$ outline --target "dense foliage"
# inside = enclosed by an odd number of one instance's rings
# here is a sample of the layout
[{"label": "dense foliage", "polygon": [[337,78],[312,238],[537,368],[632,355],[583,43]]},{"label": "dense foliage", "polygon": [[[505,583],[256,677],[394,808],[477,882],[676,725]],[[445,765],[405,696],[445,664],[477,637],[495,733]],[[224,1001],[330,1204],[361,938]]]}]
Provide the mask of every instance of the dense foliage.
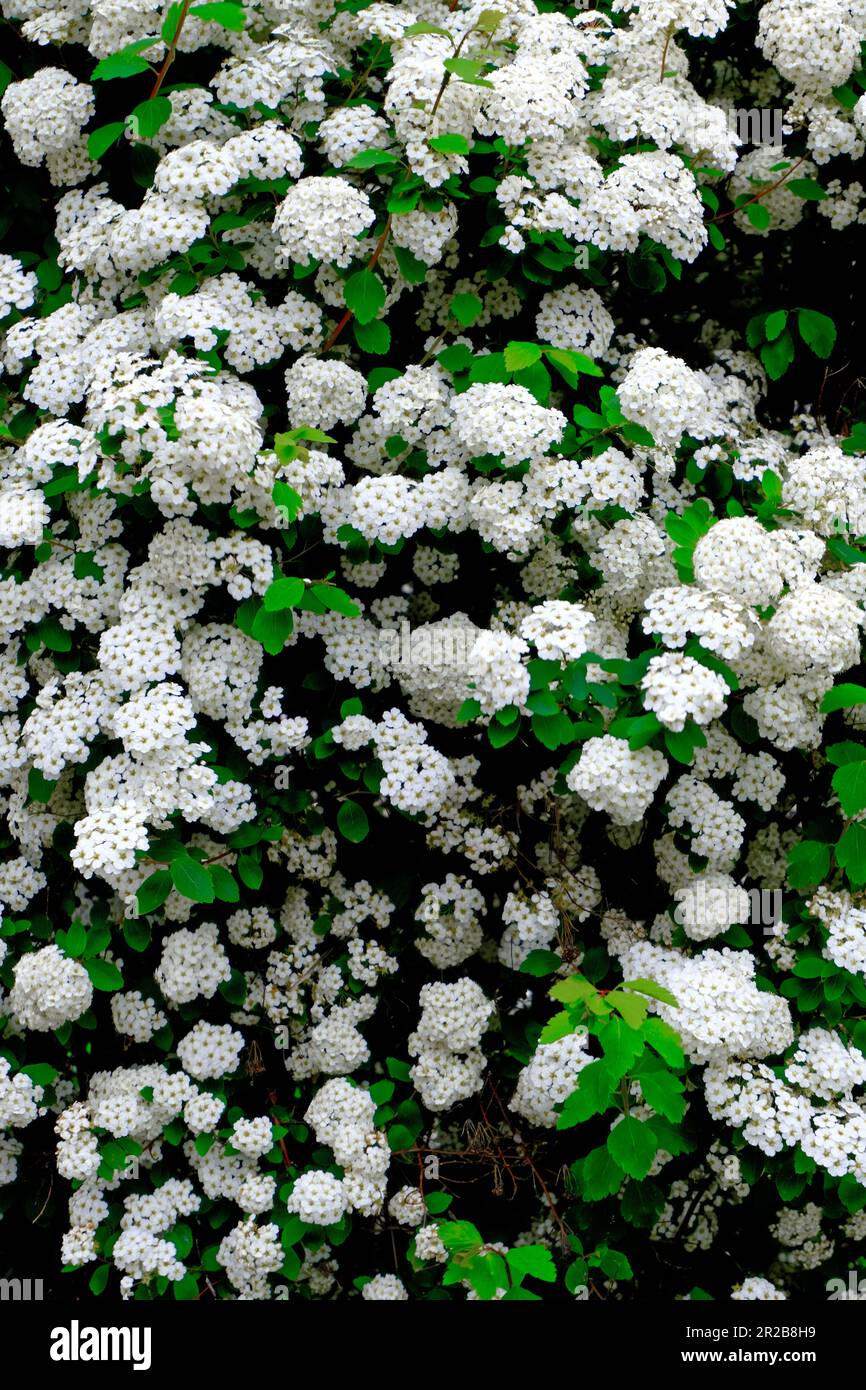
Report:
[{"label": "dense foliage", "polygon": [[0,868],[0,1276],[43,1278],[52,1298],[480,1300],[823,1297],[858,1264],[866,1214],[866,680],[860,666],[866,586],[866,439],[851,277],[866,193],[852,175],[866,143],[866,0],[603,0],[593,9],[541,0],[174,0],[1,0],[7,38],[3,116],[0,733],[4,856]]}]

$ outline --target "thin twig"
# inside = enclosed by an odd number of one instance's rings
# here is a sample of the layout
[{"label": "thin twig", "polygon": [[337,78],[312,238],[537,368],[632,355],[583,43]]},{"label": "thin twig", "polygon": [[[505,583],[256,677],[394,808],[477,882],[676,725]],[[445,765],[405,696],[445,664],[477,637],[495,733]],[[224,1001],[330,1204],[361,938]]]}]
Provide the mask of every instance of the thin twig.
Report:
[{"label": "thin twig", "polygon": [[174,60],[177,46],[183,27],[193,0],[184,0],[174,34],[169,44],[167,52],[162,64],[156,75],[149,99],[153,100],[159,92],[165,78]]}]

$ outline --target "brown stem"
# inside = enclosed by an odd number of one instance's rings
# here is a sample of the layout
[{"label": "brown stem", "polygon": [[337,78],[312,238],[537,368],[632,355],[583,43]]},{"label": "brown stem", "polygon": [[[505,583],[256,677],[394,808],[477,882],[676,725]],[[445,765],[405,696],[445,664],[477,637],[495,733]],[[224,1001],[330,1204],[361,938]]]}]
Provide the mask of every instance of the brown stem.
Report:
[{"label": "brown stem", "polygon": [[149,99],[153,100],[159,92],[165,78],[174,60],[177,46],[183,27],[193,0],[183,0],[178,22],[173,36],[169,44],[167,52],[162,64],[156,75]]},{"label": "brown stem", "polygon": [[674,31],[674,27],[671,23],[667,30],[662,54],[660,74],[660,81],[664,80],[665,74],[667,54]]},{"label": "brown stem", "polygon": [[[347,309],[320,349],[322,353],[329,351],[336,343],[344,329],[354,316],[352,310]],[[384,227],[366,267],[367,270],[372,270],[377,263],[385,247],[390,231],[392,215],[388,214]]]},{"label": "brown stem", "polygon": [[801,156],[792,166],[784,172],[780,178],[770,185],[763,188],[753,196],[735,208],[710,219],[711,223],[716,223],[734,215],[752,203],[760,201],[785,182],[805,160],[805,156]]}]

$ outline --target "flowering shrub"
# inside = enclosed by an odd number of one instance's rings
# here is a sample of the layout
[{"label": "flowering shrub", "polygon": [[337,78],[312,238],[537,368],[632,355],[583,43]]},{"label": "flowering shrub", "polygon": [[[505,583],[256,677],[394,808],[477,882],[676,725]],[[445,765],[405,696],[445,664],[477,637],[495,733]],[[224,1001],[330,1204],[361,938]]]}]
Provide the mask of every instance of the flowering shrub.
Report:
[{"label": "flowering shrub", "polygon": [[603,0],[593,9],[534,0],[178,0],[168,5],[0,0],[12,28],[1,108],[7,148],[0,286],[2,321],[2,861],[0,871],[0,1194],[7,1277],[39,1274],[56,1297],[275,1299],[783,1298],[818,1294],[855,1261],[866,1223],[866,691],[859,672],[866,585],[866,474],[850,288],[829,288],[822,266],[849,256],[866,194],[850,173],[866,142],[863,0]]}]

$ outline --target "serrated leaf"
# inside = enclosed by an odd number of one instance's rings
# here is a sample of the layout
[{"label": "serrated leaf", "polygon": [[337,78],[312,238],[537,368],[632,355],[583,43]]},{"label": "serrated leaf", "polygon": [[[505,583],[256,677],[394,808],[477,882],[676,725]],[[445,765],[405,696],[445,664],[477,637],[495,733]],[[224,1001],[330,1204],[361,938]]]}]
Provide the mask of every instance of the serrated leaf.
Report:
[{"label": "serrated leaf", "polygon": [[866,808],[866,762],[861,760],[847,763],[837,768],[832,778],[832,785],[837,794],[846,817],[853,818]]},{"label": "serrated leaf", "polygon": [[655,1135],[646,1123],[631,1116],[626,1116],[613,1127],[607,1141],[607,1147],[613,1159],[627,1175],[636,1179],[642,1179],[647,1176],[654,1160],[658,1145]]},{"label": "serrated leaf", "polygon": [[660,1066],[657,1070],[643,1071],[638,1075],[644,1099],[655,1111],[673,1124],[679,1124],[685,1115],[685,1101],[683,1084],[674,1074]]},{"label": "serrated leaf", "polygon": [[787,311],[783,310],[779,310],[769,314],[766,319],[765,326],[765,333],[767,341],[771,342],[776,340],[784,330],[787,324]]},{"label": "serrated leaf", "polygon": [[541,1246],[528,1245],[510,1249],[506,1256],[509,1267],[518,1278],[529,1276],[550,1283],[556,1282],[556,1268],[550,1250]]},{"label": "serrated leaf", "polygon": [[516,372],[532,365],[540,360],[542,355],[542,347],[530,342],[509,342],[504,351],[505,368],[509,372]]},{"label": "serrated leaf", "polygon": [[555,1123],[557,1130],[565,1130],[585,1122],[596,1114],[603,1114],[613,1103],[613,1082],[610,1071],[604,1059],[597,1059],[582,1067],[579,1075],[577,1088],[565,1101]]},{"label": "serrated leaf", "polygon": [[677,1006],[677,1001],[673,994],[665,988],[653,981],[642,977],[631,980],[624,981],[621,988],[634,990],[671,1006]]},{"label": "serrated leaf", "polygon": [[794,342],[790,330],[786,329],[775,342],[765,344],[760,351],[760,358],[769,376],[774,381],[780,379],[794,360],[795,353]]},{"label": "serrated leaf", "polygon": [[580,1185],[582,1194],[588,1201],[597,1201],[618,1193],[627,1175],[604,1144],[591,1151],[582,1162],[580,1169]]},{"label": "serrated leaf", "polygon": [[799,309],[797,315],[797,324],[800,335],[812,351],[820,358],[825,360],[831,356],[836,341],[837,331],[833,319],[826,315],[810,309]]},{"label": "serrated leaf", "polygon": [[644,1036],[652,1048],[672,1067],[682,1067],[686,1063],[679,1037],[673,1028],[659,1017],[650,1017],[645,1020],[642,1030]]}]

